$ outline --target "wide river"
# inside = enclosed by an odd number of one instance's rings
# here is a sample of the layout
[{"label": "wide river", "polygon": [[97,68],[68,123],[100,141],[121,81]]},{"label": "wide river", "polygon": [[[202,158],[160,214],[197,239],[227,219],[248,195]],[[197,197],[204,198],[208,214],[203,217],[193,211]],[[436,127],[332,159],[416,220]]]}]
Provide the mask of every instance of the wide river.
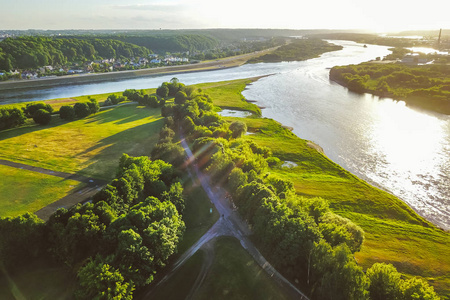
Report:
[{"label": "wide river", "polygon": [[450,229],[450,116],[408,108],[404,103],[365,94],[361,95],[350,92],[345,88],[328,79],[329,68],[338,65],[355,64],[389,54],[387,47],[370,45],[366,48],[360,44],[344,41],[332,42],[344,46],[343,50],[324,54],[319,58],[301,62],[246,65],[236,68],[213,71],[149,77],[88,84],[64,86],[40,89],[6,91],[0,92],[0,102],[10,103],[121,91],[132,88],[137,89],[156,87],[175,76],[186,85],[204,82],[212,82],[272,74],[254,83],[242,93],[248,100],[256,100],[260,106],[266,107],[262,116],[272,118],[286,125],[294,128],[293,132],[300,137],[314,142],[320,145],[328,157],[359,177],[396,195],[407,203],[420,214],[443,229]]}]

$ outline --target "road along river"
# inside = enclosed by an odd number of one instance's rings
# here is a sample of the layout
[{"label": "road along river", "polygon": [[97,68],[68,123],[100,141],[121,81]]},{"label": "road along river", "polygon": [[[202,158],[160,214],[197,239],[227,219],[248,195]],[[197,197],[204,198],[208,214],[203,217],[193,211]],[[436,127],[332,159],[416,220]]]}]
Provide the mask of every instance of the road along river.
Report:
[{"label": "road along river", "polygon": [[40,89],[13,90],[0,92],[0,102],[9,103],[122,91],[126,89],[138,89],[156,87],[175,76],[186,85],[205,82],[212,82],[274,74],[254,82],[243,94],[248,100],[256,100],[260,106],[267,107],[263,111],[263,116],[274,119],[286,125],[294,128],[293,132],[300,137],[314,142],[320,145],[328,157],[356,175],[398,196],[424,217],[442,228],[450,229],[450,116],[413,109],[405,106],[404,102],[378,98],[367,94],[361,95],[350,92],[345,88],[329,80],[328,75],[330,68],[336,65],[356,64],[389,54],[387,47],[370,45],[366,48],[357,43],[345,41],[331,41],[345,47],[342,51],[324,53],[321,57],[301,62],[244,65],[240,67],[215,71],[147,77],[88,84],[74,85]]}]

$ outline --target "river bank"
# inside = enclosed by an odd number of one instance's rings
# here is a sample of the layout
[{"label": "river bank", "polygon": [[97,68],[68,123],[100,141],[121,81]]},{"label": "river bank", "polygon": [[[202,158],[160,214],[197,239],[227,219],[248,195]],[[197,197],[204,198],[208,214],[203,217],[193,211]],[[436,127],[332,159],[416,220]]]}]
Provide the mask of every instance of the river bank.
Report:
[{"label": "river bank", "polygon": [[246,63],[249,59],[257,57],[271,52],[277,48],[277,47],[261,51],[215,60],[185,65],[181,65],[162,67],[134,70],[122,71],[103,73],[91,73],[79,75],[69,75],[57,77],[22,80],[12,80],[0,82],[0,91],[7,90],[21,89],[39,87],[39,88],[56,86],[81,84],[128,79],[150,76],[160,76],[170,74],[178,74],[196,72],[217,70],[231,68],[240,66]]}]

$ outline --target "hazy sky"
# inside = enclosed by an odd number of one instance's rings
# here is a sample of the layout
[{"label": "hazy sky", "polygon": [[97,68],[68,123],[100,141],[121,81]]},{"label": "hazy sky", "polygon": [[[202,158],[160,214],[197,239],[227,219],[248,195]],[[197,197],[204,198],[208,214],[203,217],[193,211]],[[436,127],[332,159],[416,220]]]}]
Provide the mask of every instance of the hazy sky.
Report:
[{"label": "hazy sky", "polygon": [[275,28],[308,29],[322,28],[331,29],[371,29],[379,31],[413,29],[429,29],[450,28],[449,4],[447,0],[428,0],[419,5],[417,1],[395,0],[378,0],[374,1],[356,0],[313,0],[309,1],[281,0],[272,1],[252,0],[228,0],[224,1],[204,0],[95,0],[0,0],[0,29],[168,29],[225,28]]}]

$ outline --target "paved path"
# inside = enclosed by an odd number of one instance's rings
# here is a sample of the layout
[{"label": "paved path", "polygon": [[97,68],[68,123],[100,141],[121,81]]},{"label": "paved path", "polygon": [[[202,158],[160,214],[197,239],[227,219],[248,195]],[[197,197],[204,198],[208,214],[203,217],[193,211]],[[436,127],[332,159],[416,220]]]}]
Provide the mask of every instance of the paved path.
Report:
[{"label": "paved path", "polygon": [[[204,245],[213,239],[219,236],[232,236],[238,239],[242,245],[258,264],[261,267],[294,299],[305,300],[309,298],[300,291],[273,267],[258,250],[248,237],[252,233],[248,225],[233,208],[231,203],[226,197],[226,191],[221,188],[212,188],[207,177],[198,170],[194,163],[195,159],[184,138],[181,143],[187,155],[187,165],[190,166],[191,177],[197,177],[210,200],[215,206],[221,216],[217,222],[190,248],[173,264],[166,275],[156,285],[152,286],[150,291],[143,296],[142,299],[151,299],[151,295],[157,286],[166,281],[198,250]],[[192,293],[199,287],[194,286],[188,296],[193,297]],[[206,276],[205,272],[201,272],[200,276]]]},{"label": "paved path", "polygon": [[38,217],[47,222],[49,218],[57,209],[62,207],[66,208],[70,208],[78,203],[87,201],[104,186],[108,182],[101,180],[95,179],[80,175],[57,171],[28,165],[11,161],[0,159],[0,165],[3,165],[12,167],[31,171],[62,178],[81,182],[85,184],[82,188],[76,190],[70,194],[54,202],[35,212]]}]

